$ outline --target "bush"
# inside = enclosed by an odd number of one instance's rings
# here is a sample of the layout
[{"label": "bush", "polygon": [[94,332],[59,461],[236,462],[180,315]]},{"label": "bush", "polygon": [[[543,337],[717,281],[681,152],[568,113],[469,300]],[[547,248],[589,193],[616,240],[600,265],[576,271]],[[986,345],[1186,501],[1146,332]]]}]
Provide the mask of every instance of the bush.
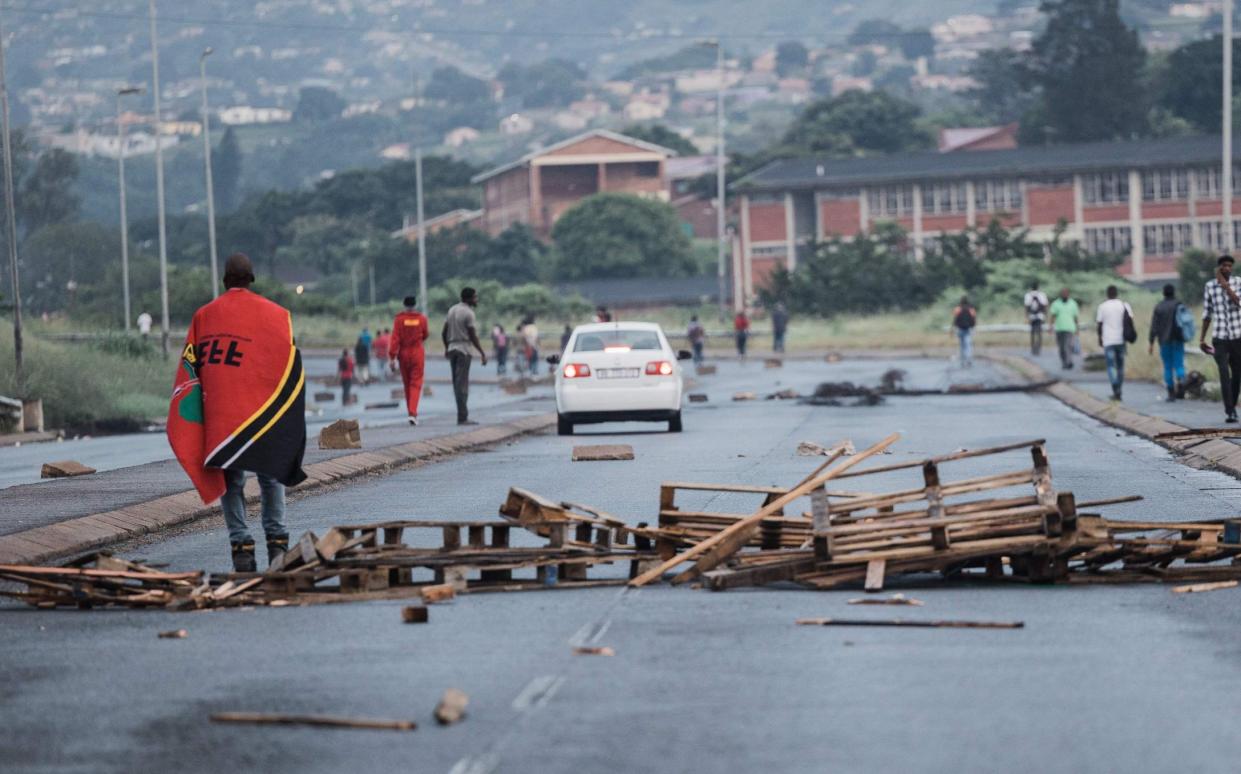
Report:
[{"label": "bush", "polygon": [[1205,284],[1214,277],[1216,269],[1216,256],[1212,252],[1202,249],[1194,248],[1185,251],[1178,260],[1177,267],[1179,278],[1179,292],[1181,298],[1195,304],[1202,300]]},{"label": "bush", "polygon": [[593,309],[593,305],[579,295],[564,296],[547,286],[534,283],[506,287],[496,280],[476,280],[460,279],[447,282],[429,290],[428,307],[433,316],[446,314],[448,308],[459,301],[461,289],[468,286],[480,291],[480,303],[477,315],[482,319],[503,321],[517,318],[532,313],[536,318],[562,320],[566,321],[586,315]]}]

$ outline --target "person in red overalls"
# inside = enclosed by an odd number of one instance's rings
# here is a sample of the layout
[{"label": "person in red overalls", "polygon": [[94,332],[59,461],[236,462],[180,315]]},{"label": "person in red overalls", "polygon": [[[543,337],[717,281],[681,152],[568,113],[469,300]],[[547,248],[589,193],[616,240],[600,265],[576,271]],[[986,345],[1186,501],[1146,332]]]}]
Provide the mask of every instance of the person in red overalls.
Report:
[{"label": "person in red overalls", "polygon": [[396,315],[389,345],[389,356],[393,362],[399,364],[406,399],[409,424],[416,426],[419,403],[423,388],[425,357],[424,342],[429,336],[428,318],[416,310],[416,296],[404,297],[404,310]]}]

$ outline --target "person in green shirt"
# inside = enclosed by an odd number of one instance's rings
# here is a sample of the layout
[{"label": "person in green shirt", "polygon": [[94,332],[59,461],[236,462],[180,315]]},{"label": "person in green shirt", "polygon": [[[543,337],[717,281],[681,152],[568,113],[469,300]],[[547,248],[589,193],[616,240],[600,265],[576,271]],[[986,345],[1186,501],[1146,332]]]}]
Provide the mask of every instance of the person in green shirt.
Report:
[{"label": "person in green shirt", "polygon": [[1064,287],[1057,298],[1050,305],[1049,312],[1051,327],[1055,334],[1060,358],[1063,369],[1073,369],[1073,345],[1078,329],[1079,308],[1077,302],[1071,298],[1069,289]]}]

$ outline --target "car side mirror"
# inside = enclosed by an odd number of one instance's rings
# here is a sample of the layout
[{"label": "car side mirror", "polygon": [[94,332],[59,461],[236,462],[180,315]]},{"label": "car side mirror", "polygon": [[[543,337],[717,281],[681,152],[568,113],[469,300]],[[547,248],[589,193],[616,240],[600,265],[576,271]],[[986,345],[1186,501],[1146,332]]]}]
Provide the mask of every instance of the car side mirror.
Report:
[{"label": "car side mirror", "polygon": [[685,350],[679,350],[677,353],[677,360],[689,360],[693,358],[692,352]]},{"label": "car side mirror", "polygon": [[558,365],[560,361],[560,354],[553,354],[546,357],[546,362],[551,365]]}]

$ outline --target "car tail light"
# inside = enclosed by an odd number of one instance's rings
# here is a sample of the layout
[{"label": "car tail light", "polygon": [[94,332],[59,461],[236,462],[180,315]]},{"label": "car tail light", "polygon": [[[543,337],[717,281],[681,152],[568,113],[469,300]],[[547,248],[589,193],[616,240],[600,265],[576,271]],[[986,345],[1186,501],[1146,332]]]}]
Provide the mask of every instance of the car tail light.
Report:
[{"label": "car tail light", "polygon": [[565,378],[579,378],[592,376],[590,368],[587,364],[571,363],[563,366],[563,374]]},{"label": "car tail light", "polygon": [[667,361],[653,361],[646,364],[645,371],[646,375],[665,376],[673,375],[673,366],[671,362]]}]

